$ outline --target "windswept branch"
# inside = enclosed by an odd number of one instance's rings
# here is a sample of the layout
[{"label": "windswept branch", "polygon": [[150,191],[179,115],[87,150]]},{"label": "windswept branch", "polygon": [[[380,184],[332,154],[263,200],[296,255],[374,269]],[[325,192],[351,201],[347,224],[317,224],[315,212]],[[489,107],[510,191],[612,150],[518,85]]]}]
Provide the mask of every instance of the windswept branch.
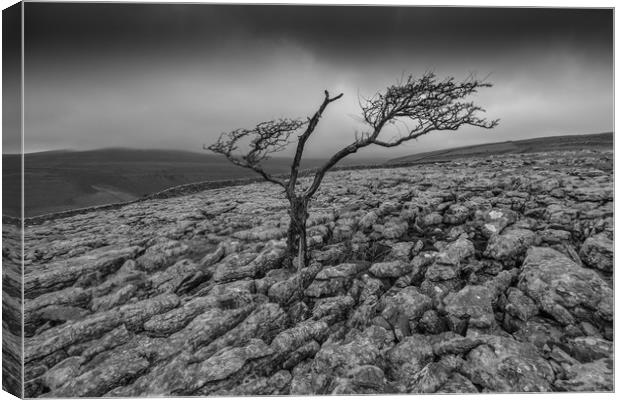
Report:
[{"label": "windswept branch", "polygon": [[314,131],[327,106],[331,103],[340,99],[343,95],[342,93],[334,97],[330,97],[329,93],[326,89],[324,92],[324,99],[318,110],[316,112],[311,118],[308,118],[306,129],[303,134],[299,136],[295,155],[291,167],[291,171],[290,178],[287,184],[288,192],[289,196],[293,196],[296,182],[298,177],[301,160],[306,142]]},{"label": "windswept branch", "polygon": [[[216,143],[202,147],[216,153],[224,155],[230,162],[241,167],[250,169],[261,175],[265,180],[279,185],[286,189],[285,183],[267,173],[262,165],[265,160],[269,159],[270,154],[284,150],[290,143],[290,136],[308,123],[304,121],[295,119],[280,119],[260,123],[252,129],[237,129],[226,133],[222,133]],[[243,146],[248,148],[245,153],[239,148]]]},{"label": "windswept branch", "polygon": [[[490,83],[478,80],[471,76],[461,82],[456,82],[453,77],[438,81],[433,72],[427,72],[420,79],[409,76],[407,81],[390,86],[386,90],[360,102],[363,120],[369,129],[366,133],[356,134],[355,141],[332,156],[316,173],[312,183],[306,192],[306,196],[312,196],[318,188],[326,172],[343,158],[367,146],[373,144],[383,147],[395,147],[405,142],[416,139],[433,131],[456,130],[462,126],[467,125],[490,129],[498,125],[499,120],[489,121],[477,115],[485,111],[473,103],[463,101],[463,99],[476,93],[479,88],[492,87]],[[389,139],[379,138],[386,126],[395,124],[398,122],[409,122],[407,131]]]}]

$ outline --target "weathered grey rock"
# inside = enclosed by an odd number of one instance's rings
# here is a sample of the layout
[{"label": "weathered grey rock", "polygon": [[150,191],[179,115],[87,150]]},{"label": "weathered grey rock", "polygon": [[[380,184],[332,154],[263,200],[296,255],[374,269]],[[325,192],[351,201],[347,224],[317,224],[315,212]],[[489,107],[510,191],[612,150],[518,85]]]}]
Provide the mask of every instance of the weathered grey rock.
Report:
[{"label": "weathered grey rock", "polygon": [[389,261],[385,262],[376,263],[371,266],[370,271],[373,275],[379,278],[396,278],[406,274],[411,271],[411,267],[408,263],[401,261]]},{"label": "weathered grey rock", "polygon": [[474,254],[475,250],[472,242],[465,238],[462,237],[449,244],[441,251],[437,254],[435,260],[437,264],[456,265],[460,265],[466,259]]},{"label": "weathered grey rock", "polygon": [[[293,268],[282,269],[281,258],[284,240],[266,241],[284,235],[288,227],[287,202],[275,185],[260,183],[191,193],[183,189],[184,197],[146,200],[120,207],[27,224],[24,234],[29,245],[23,266],[27,277],[70,266],[70,277],[55,275],[26,298],[26,396],[79,395],[81,389],[96,396],[197,396],[365,394],[420,392],[451,393],[538,390],[608,390],[612,387],[613,320],[611,276],[587,262],[587,257],[609,263],[609,250],[593,242],[598,236],[613,239],[612,173],[607,168],[612,151],[562,152],[517,155],[499,155],[408,167],[334,172],[327,175],[309,210],[308,229],[311,265],[298,278],[294,259]],[[524,251],[512,256],[508,243],[501,258],[480,254],[492,236],[502,237],[520,229],[535,232],[534,245],[550,246],[573,262],[556,270],[543,263],[534,269],[531,258],[522,268]],[[98,272],[87,255],[98,252],[104,259],[129,246],[139,245],[137,252]],[[8,271],[7,307],[19,308],[20,268]],[[372,264],[400,261],[410,269],[403,273],[370,271]],[[463,295],[474,286],[487,291],[486,299],[479,303]],[[160,293],[176,294],[169,306],[149,304]],[[501,322],[482,329],[471,323],[479,310],[484,319]],[[466,337],[448,331],[448,320],[453,328],[462,323]],[[8,339],[4,344],[18,355],[19,341]],[[7,251],[3,260],[19,263],[19,254]],[[296,296],[313,284],[316,297]],[[18,333],[17,318],[7,321],[7,328]],[[558,304],[571,316],[561,323],[563,315]],[[139,263],[135,260],[147,248]]]},{"label": "weathered grey rock", "polygon": [[445,320],[441,317],[440,317],[436,311],[431,309],[425,312],[419,322],[419,326],[425,333],[436,334],[446,331],[448,327]]},{"label": "weathered grey rock", "polygon": [[25,362],[43,357],[70,345],[93,339],[102,335],[123,323],[130,328],[140,326],[153,315],[165,312],[177,306],[179,302],[177,295],[167,294],[120,307],[118,309],[96,314],[90,317],[68,325],[64,325],[50,329],[41,334],[26,341],[25,346]]},{"label": "weathered grey rock", "polygon": [[225,255],[225,250],[223,246],[218,246],[215,251],[206,255],[200,260],[199,265],[203,268],[207,268],[215,264],[221,260]]},{"label": "weathered grey rock", "polygon": [[351,278],[363,271],[368,267],[364,264],[360,263],[346,263],[333,266],[325,267],[318,272],[315,277],[316,280],[328,280],[338,278]]},{"label": "weathered grey rock", "polygon": [[522,321],[526,321],[538,313],[538,308],[532,299],[528,297],[519,289],[512,287],[507,290],[507,298],[505,308],[505,312]]},{"label": "weathered grey rock", "polygon": [[405,234],[408,228],[408,223],[397,218],[386,221],[383,225],[373,225],[373,230],[381,235],[386,239],[398,240]]},{"label": "weathered grey rock", "polygon": [[603,358],[612,357],[614,348],[613,342],[601,338],[589,337],[576,337],[574,338],[567,338],[565,342],[560,344],[561,347],[577,360],[582,363],[586,363]]},{"label": "weathered grey rock", "polygon": [[515,259],[523,255],[530,246],[535,242],[536,237],[533,231],[525,229],[513,229],[500,234],[492,235],[485,250],[484,255],[493,259],[506,261]]},{"label": "weathered grey rock", "polygon": [[579,255],[584,263],[591,268],[595,268],[607,272],[613,272],[613,242],[603,234],[598,234],[585,240],[580,250]]},{"label": "weathered grey rock", "polygon": [[252,360],[268,357],[273,354],[273,350],[260,339],[251,339],[245,347],[239,347],[225,348],[202,363],[198,365],[189,382],[182,386],[184,391],[191,393],[211,382],[216,382],[227,378],[239,371],[245,364]]},{"label": "weathered grey rock", "polygon": [[405,384],[418,372],[427,364],[433,360],[434,355],[430,340],[426,336],[415,334],[405,338],[387,352],[386,357],[388,361],[388,365],[387,372],[390,379],[401,382]]},{"label": "weathered grey rock", "polygon": [[391,245],[391,249],[388,255],[388,260],[397,260],[409,263],[416,244],[412,242],[398,242]]},{"label": "weathered grey rock", "polygon": [[118,269],[127,259],[132,258],[137,254],[140,248],[136,246],[125,247],[107,246],[92,251],[79,257],[47,264],[34,272],[25,274],[23,283],[25,298],[32,299],[42,294],[59,290],[72,285],[80,279],[82,287],[86,287]]},{"label": "weathered grey rock", "polygon": [[[518,286],[520,290],[534,300],[540,309],[552,316],[563,325],[568,325],[580,321],[588,321],[599,326],[607,321],[611,321],[613,313],[612,290],[594,271],[580,267],[559,252],[548,248],[534,247],[529,250],[520,274]],[[592,310],[588,314],[581,313],[580,309]]]},{"label": "weathered grey rock", "polygon": [[494,235],[499,234],[509,225],[515,222],[517,218],[517,214],[513,211],[504,209],[490,209],[492,210],[480,211],[475,212],[475,222],[483,236],[489,238]]},{"label": "weathered grey rock", "polygon": [[275,284],[286,280],[290,278],[293,274],[293,272],[286,268],[279,269],[275,269],[267,272],[263,278],[254,280],[257,293],[268,294],[269,289]]},{"label": "weathered grey rock", "polygon": [[427,268],[425,275],[425,279],[431,281],[435,282],[452,280],[458,278],[461,269],[459,265],[452,265],[435,263]]},{"label": "weathered grey rock", "polygon": [[554,321],[547,320],[539,317],[534,317],[519,326],[519,330],[513,333],[514,338],[521,342],[534,344],[541,354],[545,347],[550,348],[564,341],[564,334],[560,326]]},{"label": "weathered grey rock", "polygon": [[[371,329],[367,329],[368,332],[354,332],[341,343],[329,341],[324,343],[312,362],[311,369],[313,375],[312,386],[314,392],[319,393],[328,388],[331,380],[337,377],[345,377],[350,376],[356,371],[358,367],[367,365],[378,366],[382,364],[382,350],[385,343],[386,330],[372,332]],[[375,335],[375,333],[382,331],[383,335]]]},{"label": "weathered grey rock", "polygon": [[567,231],[563,230],[553,229],[546,229],[538,233],[542,241],[551,244],[556,244],[568,241],[570,241],[571,237],[571,233]]},{"label": "weathered grey rock", "polygon": [[458,225],[464,223],[468,219],[470,211],[466,206],[459,204],[453,204],[448,207],[448,209],[444,215],[443,220],[444,223],[454,225]]},{"label": "weathered grey rock", "polygon": [[286,359],[282,365],[282,367],[286,369],[290,369],[299,365],[303,361],[312,357],[320,350],[320,344],[314,340],[310,340],[310,341],[300,347],[291,353]]},{"label": "weathered grey rock", "polygon": [[404,336],[409,336],[415,329],[418,321],[426,311],[432,308],[432,302],[430,298],[419,291],[416,287],[411,286],[391,294],[387,294],[381,299],[382,305],[381,316],[390,323],[400,339]]},{"label": "weathered grey rock", "polygon": [[478,393],[478,390],[474,384],[458,372],[454,372],[449,376],[447,380],[435,393]]},{"label": "weathered grey rock", "polygon": [[361,229],[365,229],[366,230],[371,228],[376,224],[378,220],[378,216],[376,212],[375,211],[371,211],[366,214],[360,219],[358,224]]},{"label": "weathered grey rock", "polygon": [[484,335],[480,337],[486,343],[478,346],[469,352],[460,372],[472,382],[494,392],[518,391],[523,392],[542,392],[553,391],[552,383],[555,378],[553,370],[548,361],[541,357],[535,347],[528,343],[521,343],[507,337]]},{"label": "weathered grey rock", "polygon": [[103,311],[111,309],[115,307],[123,304],[133,297],[137,290],[136,286],[132,284],[128,284],[113,293],[100,297],[93,299],[91,309],[94,312]]},{"label": "weathered grey rock", "polygon": [[94,339],[94,340],[72,346],[67,349],[67,354],[72,355],[81,355],[84,359],[86,361],[103,352],[114,348],[128,342],[130,340],[131,336],[130,332],[126,329],[125,325],[122,325],[107,333],[100,338]]},{"label": "weathered grey rock", "polygon": [[129,352],[119,352],[108,357],[91,370],[75,378],[68,381],[63,385],[50,393],[54,397],[94,397],[101,396],[115,387],[139,375],[149,367],[149,362],[143,357],[137,354]]},{"label": "weathered grey rock", "polygon": [[313,341],[322,342],[327,333],[328,327],[327,323],[323,321],[305,321],[297,325],[278,334],[272,341],[271,346],[277,354],[289,354],[308,342]]},{"label": "weathered grey rock", "polygon": [[322,297],[332,297],[346,292],[347,285],[347,281],[340,279],[332,279],[328,280],[315,280],[305,289],[304,294],[309,297],[319,298]]},{"label": "weathered grey rock", "polygon": [[289,279],[277,282],[271,285],[268,291],[268,296],[271,301],[281,304],[285,304],[294,296],[299,292],[299,282],[297,276],[293,276],[289,278]]},{"label": "weathered grey rock", "polygon": [[177,259],[183,255],[188,249],[188,245],[185,244],[176,240],[168,240],[163,242],[155,244],[147,249],[137,260],[137,263],[140,268],[148,272],[152,272],[172,264]]},{"label": "weathered grey rock", "polygon": [[89,314],[88,310],[78,307],[59,305],[52,305],[44,307],[38,310],[37,313],[39,317],[39,322],[48,321],[56,323],[60,323],[68,321],[74,321],[79,320],[83,318]]},{"label": "weathered grey rock", "polygon": [[[218,308],[210,309],[192,319],[184,328],[156,342],[156,346],[151,353],[151,358],[162,360],[168,359],[173,356],[185,351],[191,352],[191,360],[195,362],[203,361],[215,352],[229,344],[227,338],[221,338],[226,334],[241,323],[254,310],[254,306],[249,306],[237,309],[223,310]],[[148,343],[146,347],[150,347]],[[217,344],[214,343],[219,340]]]},{"label": "weathered grey rock", "polygon": [[444,298],[445,310],[448,315],[448,319],[451,329],[457,333],[464,334],[466,328],[471,327],[484,330],[492,328],[495,324],[493,311],[491,294],[487,288],[483,286],[475,286],[471,285],[465,287],[457,293],[450,293]]},{"label": "weathered grey rock", "polygon": [[62,306],[84,307],[88,304],[91,298],[91,291],[78,287],[70,287],[65,289],[44,294],[33,299],[26,301],[24,305],[24,313],[25,323],[27,324],[32,320],[36,320],[36,312],[42,308],[53,305]]},{"label": "weathered grey rock", "polygon": [[44,374],[43,381],[47,388],[53,391],[79,375],[80,367],[85,361],[83,357],[70,357],[57,364]]},{"label": "weathered grey rock", "polygon": [[[285,327],[289,325],[289,317],[279,305],[274,303],[264,303],[259,305],[244,319],[234,325],[227,331],[193,354],[195,359],[199,360],[203,360],[225,347],[232,346],[239,343],[244,343],[253,338],[259,338],[268,343],[278,334],[283,331]],[[195,324],[196,329],[200,329],[199,325]]]},{"label": "weathered grey rock", "polygon": [[[281,304],[288,303],[292,299],[298,297],[302,288],[307,288],[321,270],[323,268],[321,264],[313,261],[308,267],[301,270],[301,274],[297,273],[286,280],[277,282],[270,287],[268,292],[268,296],[271,301]],[[300,274],[301,276],[301,284],[300,281]]]},{"label": "weathered grey rock", "polygon": [[254,278],[258,273],[257,264],[251,262],[259,255],[256,253],[248,253],[234,254],[226,257],[215,267],[215,271],[212,278],[214,282],[224,283],[247,278]]},{"label": "weathered grey rock", "polygon": [[570,392],[578,392],[582,391],[587,392],[614,391],[613,378],[613,358],[604,358],[588,363],[571,365],[566,367],[566,379],[559,379],[554,382],[554,386],[560,390]]},{"label": "weathered grey rock", "polygon": [[328,318],[329,322],[334,322],[343,319],[353,308],[355,304],[355,299],[348,295],[346,296],[340,296],[321,299],[317,301],[312,311],[313,318],[317,319]]},{"label": "weathered grey rock", "polygon": [[138,270],[135,260],[130,259],[124,262],[123,264],[115,273],[108,276],[105,281],[92,289],[92,297],[99,297],[104,296],[117,289],[125,286],[129,284],[132,284],[138,288],[141,288],[147,285],[147,274],[143,271]]},{"label": "weathered grey rock", "polygon": [[199,266],[191,261],[186,259],[182,259],[174,263],[174,264],[167,268],[151,275],[149,279],[152,287],[159,293],[174,292],[185,279],[199,271]]},{"label": "weathered grey rock", "polygon": [[476,337],[461,336],[452,332],[444,332],[444,333],[430,337],[433,351],[435,355],[440,357],[449,354],[466,354],[474,348],[486,342],[482,338]]},{"label": "weathered grey rock", "polygon": [[418,372],[414,374],[406,385],[406,391],[409,393],[433,393],[439,390],[443,385],[447,383],[453,372],[459,368],[463,360],[450,354],[436,362],[430,362]]},{"label": "weathered grey rock", "polygon": [[450,293],[457,292],[462,288],[463,284],[459,279],[451,279],[447,280],[433,281],[426,279],[420,284],[419,288],[420,292],[431,298],[434,307],[441,307],[443,299]]}]

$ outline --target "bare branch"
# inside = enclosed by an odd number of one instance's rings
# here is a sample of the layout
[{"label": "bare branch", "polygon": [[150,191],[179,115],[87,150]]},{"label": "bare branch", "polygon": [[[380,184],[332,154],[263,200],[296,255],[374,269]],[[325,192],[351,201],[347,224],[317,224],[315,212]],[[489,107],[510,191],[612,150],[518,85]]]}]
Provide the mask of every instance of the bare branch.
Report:
[{"label": "bare branch", "polygon": [[[499,120],[489,121],[477,115],[485,111],[471,102],[464,102],[463,99],[478,92],[478,88],[491,87],[490,83],[478,80],[471,74],[461,82],[455,82],[454,77],[438,80],[433,72],[429,71],[419,78],[409,76],[406,80],[402,79],[382,92],[376,94],[362,104],[360,95],[358,96],[364,121],[370,128],[369,133],[357,135],[354,142],[337,153],[316,172],[313,182],[306,192],[306,196],[312,196],[318,188],[326,172],[340,160],[364,147],[374,144],[384,147],[395,147],[407,141],[413,140],[433,131],[456,130],[462,126],[467,125],[490,129],[498,125]],[[402,122],[407,126],[406,121],[414,123],[404,133],[400,132],[396,137],[387,140],[379,138],[385,127]]]},{"label": "bare branch", "polygon": [[331,103],[341,98],[343,95],[342,93],[334,97],[330,97],[329,93],[326,89],[324,92],[324,99],[318,110],[316,112],[311,118],[308,118],[306,129],[303,134],[299,136],[295,155],[291,167],[290,179],[287,183],[287,193],[291,199],[294,195],[295,186],[297,181],[301,160],[306,142],[314,131],[327,106]]},{"label": "bare branch", "polygon": [[[289,139],[292,134],[308,123],[297,119],[280,119],[259,123],[255,128],[249,129],[238,129],[225,133],[221,134],[217,142],[204,148],[225,156],[230,162],[241,167],[250,169],[261,175],[265,180],[279,185],[285,188],[285,183],[268,174],[260,164],[269,158],[270,154],[284,150],[290,143]],[[243,141],[249,141],[248,145],[248,149],[245,154],[239,149]]]}]

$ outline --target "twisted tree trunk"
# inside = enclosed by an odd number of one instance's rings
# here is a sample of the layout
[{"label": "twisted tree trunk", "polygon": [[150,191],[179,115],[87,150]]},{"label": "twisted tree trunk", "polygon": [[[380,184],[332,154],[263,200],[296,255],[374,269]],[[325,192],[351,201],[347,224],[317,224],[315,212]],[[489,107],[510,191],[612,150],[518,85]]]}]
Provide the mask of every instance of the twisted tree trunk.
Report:
[{"label": "twisted tree trunk", "polygon": [[290,207],[289,213],[290,221],[287,237],[288,262],[291,269],[293,268],[293,261],[296,255],[298,258],[298,271],[307,266],[308,259],[306,227],[306,223],[308,216],[308,200],[303,197],[298,196],[289,197]]}]

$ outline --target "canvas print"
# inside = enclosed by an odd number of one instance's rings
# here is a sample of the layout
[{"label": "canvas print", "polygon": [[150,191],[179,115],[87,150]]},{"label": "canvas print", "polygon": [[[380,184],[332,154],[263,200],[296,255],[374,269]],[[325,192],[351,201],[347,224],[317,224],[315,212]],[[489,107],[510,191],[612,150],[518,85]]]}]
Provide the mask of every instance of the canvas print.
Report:
[{"label": "canvas print", "polygon": [[21,397],[134,397],[561,392],[614,392],[613,8],[546,8],[120,3],[71,3],[25,2],[3,10],[3,389]]}]

